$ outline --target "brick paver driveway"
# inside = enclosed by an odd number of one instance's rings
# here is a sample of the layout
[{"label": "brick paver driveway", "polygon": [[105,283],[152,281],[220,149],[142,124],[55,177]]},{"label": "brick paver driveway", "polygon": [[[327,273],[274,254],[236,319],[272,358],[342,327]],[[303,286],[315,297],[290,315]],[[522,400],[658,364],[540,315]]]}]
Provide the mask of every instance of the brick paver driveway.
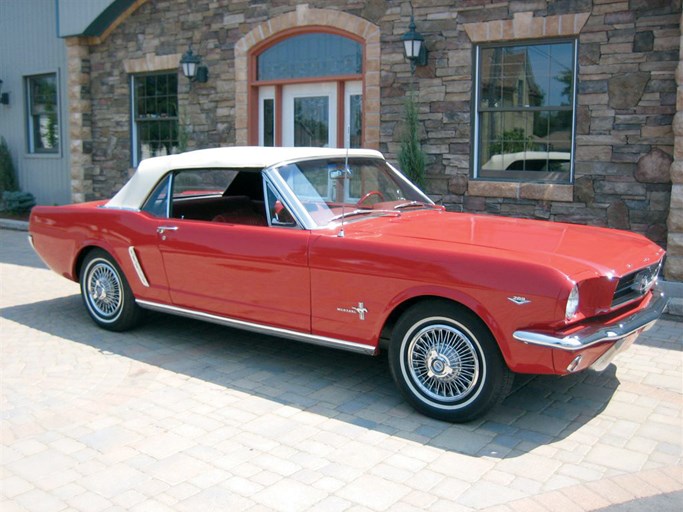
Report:
[{"label": "brick paver driveway", "polygon": [[664,319],[602,374],[588,373],[562,378],[549,377],[517,378],[513,394],[487,418],[466,425],[450,425],[418,415],[401,400],[390,379],[386,360],[340,352],[166,316],[151,316],[144,327],[118,335],[96,328],[84,312],[76,285],[46,270],[25,243],[25,233],[0,230],[0,299],[2,440],[0,510],[103,512],[107,511],[372,510],[589,510],[656,495],[658,510],[680,506],[683,487],[682,449],[683,325]]}]

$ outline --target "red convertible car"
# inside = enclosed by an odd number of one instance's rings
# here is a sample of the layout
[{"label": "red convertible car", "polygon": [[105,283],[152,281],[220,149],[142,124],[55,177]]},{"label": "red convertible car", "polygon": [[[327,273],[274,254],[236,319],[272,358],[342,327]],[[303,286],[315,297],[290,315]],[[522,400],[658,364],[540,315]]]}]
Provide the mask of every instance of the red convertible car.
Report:
[{"label": "red convertible car", "polygon": [[601,370],[661,315],[667,300],[654,288],[665,251],[640,235],[601,228],[448,212],[417,189],[376,151],[309,148],[236,147],[203,150],[144,160],[127,184],[111,200],[32,209],[29,237],[35,249],[51,270],[80,283],[83,301],[91,318],[103,328],[121,332],[136,325],[145,310],[165,312],[291,339],[373,355],[386,348],[393,378],[403,395],[420,412],[447,421],[467,421],[482,415],[507,395],[514,373],[566,374],[591,368]]}]

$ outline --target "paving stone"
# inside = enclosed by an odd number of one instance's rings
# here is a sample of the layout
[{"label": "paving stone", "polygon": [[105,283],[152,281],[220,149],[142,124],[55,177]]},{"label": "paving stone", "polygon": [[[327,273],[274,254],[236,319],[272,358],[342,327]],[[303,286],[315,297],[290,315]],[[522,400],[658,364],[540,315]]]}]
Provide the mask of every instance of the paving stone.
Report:
[{"label": "paving stone", "polygon": [[140,504],[136,505],[130,509],[133,512],[172,512],[176,510],[174,506],[166,505],[157,501],[152,500],[148,500]]},{"label": "paving stone", "polygon": [[93,492],[86,491],[68,500],[68,503],[71,508],[84,512],[101,512],[112,506],[112,502]]},{"label": "paving stone", "polygon": [[591,490],[584,486],[573,486],[562,491],[563,495],[582,510],[596,510],[610,505],[610,502],[601,495]]},{"label": "paving stone", "polygon": [[58,512],[68,508],[68,504],[48,493],[39,489],[32,489],[13,498],[12,502],[14,502],[25,510],[40,512]]},{"label": "paving stone", "polygon": [[474,508],[483,508],[497,505],[521,498],[525,495],[516,489],[486,481],[481,481],[474,484],[470,487],[458,498],[458,502],[464,505]]},{"label": "paving stone", "polygon": [[561,462],[550,459],[534,454],[529,453],[524,456],[514,457],[503,460],[496,465],[496,470],[511,474],[512,475],[528,478],[540,482],[544,482],[562,466]]},{"label": "paving stone", "polygon": [[[204,490],[184,500],[179,501],[174,507],[168,509],[185,512],[190,512],[214,510],[219,505],[221,509],[239,512],[250,509],[254,505],[254,501],[247,499],[219,486],[215,486]],[[145,512],[144,506],[148,503],[144,503],[139,506],[140,512]]]},{"label": "paving stone", "polygon": [[534,501],[538,502],[547,512],[583,512],[583,508],[578,505],[572,500],[560,492],[556,491],[534,497]]},{"label": "paving stone", "polygon": [[28,491],[34,488],[34,485],[24,479],[17,476],[11,476],[0,480],[0,487],[2,498],[12,498]]},{"label": "paving stone", "polygon": [[326,497],[326,493],[319,490],[295,481],[290,480],[288,481],[281,481],[258,492],[253,495],[252,499],[262,504],[267,506],[273,510],[285,512],[294,512],[311,508]]}]

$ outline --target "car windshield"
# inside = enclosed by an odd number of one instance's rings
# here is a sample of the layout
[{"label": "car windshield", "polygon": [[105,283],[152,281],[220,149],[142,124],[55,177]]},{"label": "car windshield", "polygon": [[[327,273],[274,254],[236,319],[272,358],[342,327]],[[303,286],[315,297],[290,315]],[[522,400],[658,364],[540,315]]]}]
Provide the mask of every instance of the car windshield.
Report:
[{"label": "car windshield", "polygon": [[401,211],[413,208],[434,208],[434,203],[397,172],[385,160],[373,158],[351,158],[347,160],[343,158],[333,158],[296,162],[285,165],[277,169],[279,175],[292,193],[318,226],[322,227],[341,220],[355,221],[380,215],[399,215]]}]

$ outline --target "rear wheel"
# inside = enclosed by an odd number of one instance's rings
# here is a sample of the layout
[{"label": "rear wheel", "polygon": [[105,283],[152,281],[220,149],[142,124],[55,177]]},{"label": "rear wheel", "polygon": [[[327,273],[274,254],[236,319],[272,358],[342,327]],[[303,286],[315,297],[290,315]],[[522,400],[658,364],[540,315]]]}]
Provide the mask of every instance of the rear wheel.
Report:
[{"label": "rear wheel", "polygon": [[419,411],[433,418],[455,422],[462,422],[472,420],[482,415],[505,398],[511,388],[513,376],[507,367],[491,334],[481,320],[470,311],[444,301],[433,300],[423,302],[409,308],[398,321],[393,331],[389,351],[389,359],[392,375],[398,387],[407,400]]},{"label": "rear wheel", "polygon": [[122,331],[134,327],[140,320],[142,311],[136,303],[133,295],[123,273],[110,255],[104,251],[98,249],[90,252],[86,257],[79,276],[82,298],[91,317],[99,326],[112,331]]}]

